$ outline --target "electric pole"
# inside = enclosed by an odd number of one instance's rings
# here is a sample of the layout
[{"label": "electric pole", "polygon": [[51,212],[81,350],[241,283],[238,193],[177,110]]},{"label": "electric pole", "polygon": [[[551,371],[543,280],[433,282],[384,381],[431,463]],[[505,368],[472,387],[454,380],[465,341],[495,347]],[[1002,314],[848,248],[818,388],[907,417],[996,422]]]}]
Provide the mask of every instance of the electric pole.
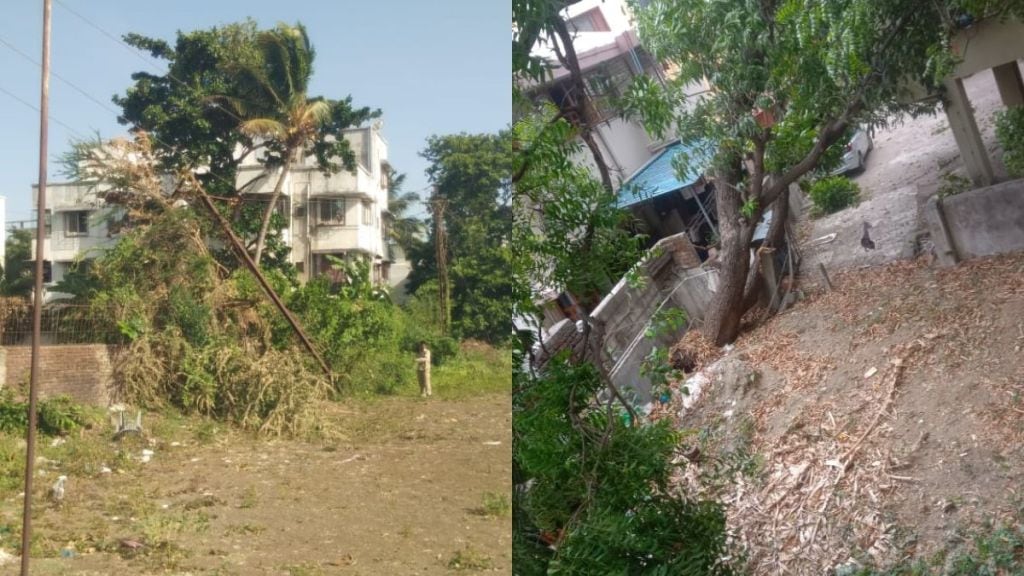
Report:
[{"label": "electric pole", "polygon": [[437,186],[435,184],[431,201],[438,274],[439,310],[441,327],[444,335],[448,335],[450,331],[451,312],[450,303],[450,291],[447,260],[448,256],[446,225],[444,221],[444,216],[447,206],[447,199],[439,194]]},{"label": "electric pole", "polygon": [[36,237],[33,324],[29,392],[28,423],[26,435],[26,458],[24,488],[23,521],[21,555],[21,576],[29,576],[31,530],[31,515],[37,419],[37,403],[40,362],[42,292],[43,288],[46,190],[47,177],[48,117],[51,19],[51,0],[43,0],[43,27],[41,77],[39,162]]}]

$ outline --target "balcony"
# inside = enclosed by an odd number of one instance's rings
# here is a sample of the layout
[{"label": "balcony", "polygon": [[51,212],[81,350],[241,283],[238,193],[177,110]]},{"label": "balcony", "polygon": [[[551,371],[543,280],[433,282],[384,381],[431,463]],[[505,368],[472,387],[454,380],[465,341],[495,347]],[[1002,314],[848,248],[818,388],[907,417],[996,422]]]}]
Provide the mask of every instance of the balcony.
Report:
[{"label": "balcony", "polygon": [[311,250],[316,253],[350,251],[354,250],[364,252],[376,256],[383,256],[383,248],[381,244],[380,231],[373,226],[364,225],[342,226],[320,225],[311,228],[309,238]]}]

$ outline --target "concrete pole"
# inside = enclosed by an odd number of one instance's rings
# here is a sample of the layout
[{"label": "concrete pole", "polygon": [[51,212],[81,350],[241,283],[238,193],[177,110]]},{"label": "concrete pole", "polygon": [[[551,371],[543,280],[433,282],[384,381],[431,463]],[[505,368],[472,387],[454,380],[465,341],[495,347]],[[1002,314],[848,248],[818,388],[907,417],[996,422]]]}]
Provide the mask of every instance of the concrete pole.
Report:
[{"label": "concrete pole", "polygon": [[37,418],[38,383],[40,374],[41,336],[41,314],[44,294],[43,289],[45,234],[45,217],[47,177],[49,87],[50,63],[51,0],[43,0],[42,61],[41,70],[39,163],[39,184],[37,200],[36,244],[33,301],[33,324],[30,371],[28,418],[26,437],[26,459],[24,480],[23,519],[21,551],[21,576],[28,576],[30,567],[30,547],[32,531],[32,510]]},{"label": "concrete pole", "polygon": [[1007,108],[1024,106],[1024,80],[1022,80],[1020,69],[1016,60],[992,68],[997,87],[1003,103]]},{"label": "concrete pole", "polygon": [[974,114],[964,88],[962,80],[958,78],[944,80],[946,95],[944,106],[948,121],[959,149],[969,176],[974,184],[979,187],[988,186],[994,182],[994,175],[991,163],[977,126]]}]

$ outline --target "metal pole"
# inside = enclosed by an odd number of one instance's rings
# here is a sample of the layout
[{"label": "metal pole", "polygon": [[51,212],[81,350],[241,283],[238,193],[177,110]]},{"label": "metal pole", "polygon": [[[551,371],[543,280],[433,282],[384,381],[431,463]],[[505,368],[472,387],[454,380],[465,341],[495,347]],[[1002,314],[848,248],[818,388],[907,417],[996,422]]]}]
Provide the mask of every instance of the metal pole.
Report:
[{"label": "metal pole", "polygon": [[21,555],[21,576],[29,576],[31,531],[31,511],[35,454],[35,443],[37,420],[37,400],[40,360],[41,315],[43,294],[43,268],[45,233],[45,216],[47,173],[48,119],[50,51],[51,11],[51,0],[43,0],[43,28],[41,76],[39,162],[37,209],[33,324],[29,393],[28,424],[26,435],[26,462],[25,467],[23,521]]},{"label": "metal pole", "polygon": [[296,318],[280,298],[248,253],[241,241],[234,233],[229,223],[218,210],[199,182],[192,180],[198,196],[219,225],[240,259],[246,267],[254,276],[272,302],[283,315],[306,349],[314,358],[332,385],[334,381],[334,374],[305,332]]}]

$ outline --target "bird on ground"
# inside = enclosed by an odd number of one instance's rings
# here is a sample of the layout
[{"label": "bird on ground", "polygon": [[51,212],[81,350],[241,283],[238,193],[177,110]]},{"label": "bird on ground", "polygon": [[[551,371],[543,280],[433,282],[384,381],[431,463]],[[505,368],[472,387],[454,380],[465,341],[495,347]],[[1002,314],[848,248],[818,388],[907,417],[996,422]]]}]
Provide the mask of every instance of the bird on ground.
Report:
[{"label": "bird on ground", "polygon": [[874,250],[876,246],[874,242],[870,237],[869,232],[871,225],[867,221],[863,221],[863,234],[861,240],[861,246],[866,250]]}]

